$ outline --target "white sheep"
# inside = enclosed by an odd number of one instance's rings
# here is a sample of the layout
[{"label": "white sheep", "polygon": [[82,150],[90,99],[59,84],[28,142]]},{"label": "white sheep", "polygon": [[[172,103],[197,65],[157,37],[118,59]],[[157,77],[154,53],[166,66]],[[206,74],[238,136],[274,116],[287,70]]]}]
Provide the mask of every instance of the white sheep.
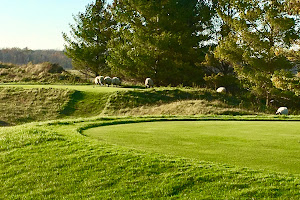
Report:
[{"label": "white sheep", "polygon": [[277,114],[282,115],[288,115],[288,111],[287,107],[279,107],[276,113],[277,116]]},{"label": "white sheep", "polygon": [[98,75],[97,78],[96,76],[94,81],[96,85],[100,84],[100,80]]},{"label": "white sheep", "polygon": [[99,76],[99,79],[100,85],[104,85],[105,84],[104,81],[104,76]]},{"label": "white sheep", "polygon": [[108,88],[110,84],[111,86],[112,80],[109,76],[106,76],[104,79],[104,83],[107,84]]},{"label": "white sheep", "polygon": [[103,85],[104,83],[104,77],[102,76],[97,76],[95,79],[95,84],[98,85]]},{"label": "white sheep", "polygon": [[154,83],[152,79],[150,78],[146,78],[145,83],[145,87],[148,88],[155,86],[154,85]]},{"label": "white sheep", "polygon": [[117,77],[113,77],[112,80],[112,84],[118,86],[122,85],[121,84],[121,82],[119,78]]},{"label": "white sheep", "polygon": [[218,88],[217,88],[216,92],[221,93],[226,93],[226,88],[224,87],[220,87]]}]

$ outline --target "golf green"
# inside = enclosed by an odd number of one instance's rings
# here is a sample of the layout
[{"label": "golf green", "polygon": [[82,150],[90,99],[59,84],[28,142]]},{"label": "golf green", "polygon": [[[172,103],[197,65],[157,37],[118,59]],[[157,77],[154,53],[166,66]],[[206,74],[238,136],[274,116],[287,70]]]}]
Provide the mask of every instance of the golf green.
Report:
[{"label": "golf green", "polygon": [[274,121],[172,121],[170,122],[150,122],[103,126],[86,130],[84,134],[109,144],[117,145],[142,151],[165,154],[206,161],[256,169],[293,173],[300,174],[300,122]]}]

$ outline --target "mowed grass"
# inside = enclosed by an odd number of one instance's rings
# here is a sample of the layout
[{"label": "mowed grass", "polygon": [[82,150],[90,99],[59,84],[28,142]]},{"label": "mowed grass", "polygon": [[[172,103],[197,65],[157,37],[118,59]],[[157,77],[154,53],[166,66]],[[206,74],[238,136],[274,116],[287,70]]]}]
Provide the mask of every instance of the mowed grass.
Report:
[{"label": "mowed grass", "polygon": [[130,88],[112,87],[101,86],[91,85],[62,85],[64,84],[56,85],[47,85],[39,84],[33,85],[35,84],[0,84],[0,87],[20,87],[25,89],[40,88],[49,88],[62,89],[75,90],[83,92],[103,93],[109,93],[118,91],[122,91],[131,90]]},{"label": "mowed grass", "polygon": [[207,161],[255,169],[294,173],[300,174],[300,122],[274,121],[179,121],[174,122],[152,122],[127,124],[99,127],[86,130],[84,134],[98,139],[107,143],[139,150],[183,157],[195,159],[201,161]]},{"label": "mowed grass", "polygon": [[[209,162],[200,161],[200,159],[187,159],[176,156],[159,154],[148,151],[133,150],[116,145],[107,144],[105,140],[100,140],[80,134],[80,130],[97,125],[133,122],[139,122],[145,120],[159,120],[163,118],[122,118],[113,117],[109,118],[68,120],[23,125],[14,127],[0,128],[0,199],[140,199],[300,199],[299,183],[300,175],[292,174],[259,171]],[[139,138],[131,137],[133,141]]]}]

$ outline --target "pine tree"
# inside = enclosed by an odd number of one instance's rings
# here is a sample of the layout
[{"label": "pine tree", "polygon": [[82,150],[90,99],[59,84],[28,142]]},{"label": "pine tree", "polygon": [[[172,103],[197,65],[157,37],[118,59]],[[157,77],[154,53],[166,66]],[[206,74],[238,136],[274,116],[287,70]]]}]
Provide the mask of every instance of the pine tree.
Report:
[{"label": "pine tree", "polygon": [[215,53],[217,57],[222,60],[230,62],[233,66],[240,79],[245,80],[252,92],[266,100],[266,106],[268,106],[273,85],[271,79],[272,75],[278,70],[291,68],[291,64],[285,56],[280,53],[279,49],[284,48],[289,48],[294,40],[300,37],[296,31],[296,26],[295,19],[289,15],[285,7],[285,2],[278,0],[270,0],[266,1],[260,0],[245,0],[241,1],[233,0],[219,0],[217,3],[217,9],[219,16],[223,19],[223,24],[227,29],[225,36],[219,43]]},{"label": "pine tree", "polygon": [[149,1],[141,0],[116,0],[113,9],[114,18],[117,22],[114,34],[114,40],[109,41],[110,55],[108,61],[109,66],[116,72],[128,77],[140,80],[150,77],[158,84],[165,85],[173,84],[172,85],[182,84],[190,85],[193,83],[199,83],[203,77],[201,68],[194,63],[199,63],[203,61],[207,48],[200,47],[200,43],[208,39],[207,35],[202,34],[205,29],[211,25],[211,9],[202,1],[192,0],[188,1],[184,0],[153,0]]},{"label": "pine tree", "polygon": [[106,58],[108,55],[107,43],[111,38],[111,28],[114,23],[110,11],[110,7],[107,5],[105,0],[96,0],[95,3],[88,4],[84,13],[80,13],[74,17],[75,23],[76,24],[70,25],[71,31],[71,38],[65,33],[62,34],[66,43],[65,46],[66,55],[71,58],[74,68],[82,70],[86,70],[92,72],[96,75],[110,71],[106,63]]}]

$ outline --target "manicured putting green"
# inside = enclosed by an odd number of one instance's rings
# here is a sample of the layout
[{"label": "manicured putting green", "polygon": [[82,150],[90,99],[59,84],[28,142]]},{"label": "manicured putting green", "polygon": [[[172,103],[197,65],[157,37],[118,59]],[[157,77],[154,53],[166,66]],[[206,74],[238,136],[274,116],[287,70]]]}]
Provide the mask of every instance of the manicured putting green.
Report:
[{"label": "manicured putting green", "polygon": [[113,125],[94,128],[85,131],[84,134],[107,143],[126,147],[144,151],[171,155],[218,163],[226,164],[255,169],[294,173],[300,174],[300,122],[274,121],[191,121],[174,121],[170,122],[154,122]]}]

